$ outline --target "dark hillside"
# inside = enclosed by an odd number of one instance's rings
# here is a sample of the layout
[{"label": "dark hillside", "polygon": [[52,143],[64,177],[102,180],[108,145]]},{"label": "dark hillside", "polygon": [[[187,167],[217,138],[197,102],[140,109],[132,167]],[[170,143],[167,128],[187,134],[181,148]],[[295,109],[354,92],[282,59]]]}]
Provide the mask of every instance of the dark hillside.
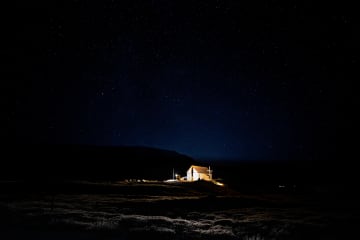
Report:
[{"label": "dark hillside", "polygon": [[3,166],[1,169],[1,176],[4,178],[26,179],[49,178],[91,179],[122,179],[126,178],[149,179],[167,179],[172,177],[172,170],[184,173],[189,166],[195,162],[192,158],[173,151],[144,147],[113,147],[97,146],[75,145],[29,145],[25,146],[14,146],[7,148],[3,158]]}]

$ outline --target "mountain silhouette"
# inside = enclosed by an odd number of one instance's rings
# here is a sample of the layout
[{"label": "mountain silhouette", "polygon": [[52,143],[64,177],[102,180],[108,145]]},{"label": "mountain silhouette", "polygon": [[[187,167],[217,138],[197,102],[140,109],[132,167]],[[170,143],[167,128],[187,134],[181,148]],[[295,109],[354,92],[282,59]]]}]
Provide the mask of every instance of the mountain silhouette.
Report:
[{"label": "mountain silhouette", "polygon": [[156,179],[160,180],[165,179],[172,178],[173,169],[179,174],[184,175],[189,165],[197,163],[191,157],[172,151],[154,148],[138,146],[119,146],[121,147],[109,146],[73,145],[23,145],[21,146],[14,146],[6,148],[7,154],[4,153],[4,161],[1,173],[4,178],[25,179],[52,178],[71,179],[124,179],[128,178],[139,179]]}]

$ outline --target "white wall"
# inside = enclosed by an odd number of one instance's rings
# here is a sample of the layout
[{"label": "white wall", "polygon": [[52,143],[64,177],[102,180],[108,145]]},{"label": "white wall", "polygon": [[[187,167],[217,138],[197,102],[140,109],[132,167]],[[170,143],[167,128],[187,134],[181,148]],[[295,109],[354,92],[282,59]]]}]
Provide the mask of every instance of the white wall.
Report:
[{"label": "white wall", "polygon": [[187,172],[187,181],[195,181],[199,180],[199,178],[202,180],[211,180],[209,176],[207,175],[209,174],[205,174],[201,173],[199,174],[194,168],[193,171],[193,176],[191,176],[191,174],[192,168],[190,168]]},{"label": "white wall", "polygon": [[191,167],[187,172],[187,181],[192,181],[191,171]]},{"label": "white wall", "polygon": [[193,175],[193,181],[197,181],[199,179],[200,175],[194,168]]}]

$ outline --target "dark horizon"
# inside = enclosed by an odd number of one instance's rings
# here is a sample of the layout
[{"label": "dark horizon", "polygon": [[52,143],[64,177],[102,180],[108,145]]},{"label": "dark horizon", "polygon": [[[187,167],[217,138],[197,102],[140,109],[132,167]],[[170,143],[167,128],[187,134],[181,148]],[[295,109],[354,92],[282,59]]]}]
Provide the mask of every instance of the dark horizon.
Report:
[{"label": "dark horizon", "polygon": [[[48,152],[52,149],[111,149],[134,148],[165,151],[166,152],[170,152],[186,156],[191,158],[197,161],[206,163],[213,163],[218,164],[222,162],[225,164],[233,164],[240,163],[248,164],[255,163],[253,164],[272,163],[299,163],[303,162],[305,166],[306,163],[320,164],[328,162],[329,163],[334,164],[339,156],[337,150],[338,149],[330,149],[334,151],[329,153],[327,158],[310,158],[306,159],[298,155],[294,157],[290,158],[289,157],[285,158],[278,157],[274,158],[262,158],[254,159],[244,158],[240,158],[232,157],[234,158],[224,157],[195,157],[192,155],[179,151],[175,149],[170,149],[153,146],[145,145],[128,144],[120,145],[98,145],[94,144],[72,143],[27,143],[9,142],[3,145],[5,152],[16,152],[16,150],[25,149],[29,151],[33,150],[44,153]],[[21,151],[18,151],[17,154],[22,155]],[[336,153],[332,155],[331,153]]]},{"label": "dark horizon", "polygon": [[24,180],[28,181],[37,180],[43,181],[67,179],[84,180],[120,180],[128,178],[153,179],[160,180],[171,178],[172,169],[183,176],[190,165],[210,166],[214,173],[215,178],[220,178],[234,186],[240,185],[257,184],[265,185],[270,184],[288,183],[300,185],[341,184],[345,190],[355,184],[356,172],[352,159],[343,159],[341,163],[335,160],[327,161],[297,159],[287,160],[249,160],[239,159],[231,161],[227,159],[199,159],[174,151],[164,149],[134,146],[104,146],[84,145],[35,144],[25,145],[8,146],[3,152],[4,160],[1,171],[1,180]]}]

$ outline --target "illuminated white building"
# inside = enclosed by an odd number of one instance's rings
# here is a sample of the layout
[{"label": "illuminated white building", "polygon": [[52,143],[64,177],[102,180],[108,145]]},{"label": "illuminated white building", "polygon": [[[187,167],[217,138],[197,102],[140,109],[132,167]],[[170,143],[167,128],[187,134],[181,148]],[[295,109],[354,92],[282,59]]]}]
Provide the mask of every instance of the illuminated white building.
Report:
[{"label": "illuminated white building", "polygon": [[187,172],[187,181],[197,181],[199,180],[212,181],[212,170],[210,170],[210,166],[208,169],[207,167],[191,165]]}]

